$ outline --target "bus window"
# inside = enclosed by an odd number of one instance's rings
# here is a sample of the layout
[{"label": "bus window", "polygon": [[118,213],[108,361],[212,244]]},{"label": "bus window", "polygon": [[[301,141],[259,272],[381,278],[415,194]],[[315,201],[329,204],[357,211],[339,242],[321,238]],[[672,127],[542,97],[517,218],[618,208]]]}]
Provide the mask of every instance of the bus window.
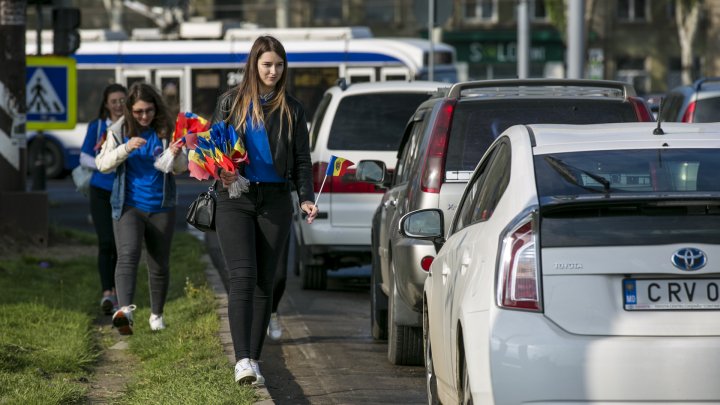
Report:
[{"label": "bus window", "polygon": [[288,91],[296,97],[302,104],[308,119],[314,115],[317,106],[326,90],[335,84],[339,76],[338,68],[290,68],[288,71]]},{"label": "bus window", "polygon": [[408,81],[410,78],[410,73],[408,69],[403,67],[384,67],[380,69],[381,80],[384,81],[393,81],[391,80]]},{"label": "bus window", "polygon": [[151,74],[149,70],[124,70],[122,73],[123,82],[128,89],[136,82],[142,82],[151,83]]},{"label": "bus window", "polygon": [[191,86],[192,102],[191,111],[196,114],[206,119],[211,120],[219,97],[235,83],[229,81],[230,78],[237,74],[237,70],[225,69],[193,69],[192,74]]},{"label": "bus window", "polygon": [[156,86],[159,90],[168,109],[168,112],[172,118],[176,117],[181,108],[181,100],[186,96],[183,94],[181,82],[182,71],[163,71],[159,70],[155,72],[156,76]]},{"label": "bus window", "polygon": [[346,69],[347,84],[355,83],[372,82],[376,81],[376,74],[374,68],[350,68]]},{"label": "bus window", "polygon": [[104,90],[106,86],[115,82],[115,70],[81,70],[77,76],[77,92],[79,101],[77,104],[77,122],[82,123],[89,122],[98,117],[100,106],[103,102],[102,98]]}]

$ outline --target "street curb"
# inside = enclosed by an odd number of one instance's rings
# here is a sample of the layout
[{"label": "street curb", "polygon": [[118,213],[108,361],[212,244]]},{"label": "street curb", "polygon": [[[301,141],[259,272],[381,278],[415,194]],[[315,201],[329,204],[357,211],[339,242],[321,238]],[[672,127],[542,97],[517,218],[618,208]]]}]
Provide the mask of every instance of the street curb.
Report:
[{"label": "street curb", "polygon": [[[223,350],[228,360],[230,365],[234,367],[235,363],[234,352],[230,330],[228,316],[228,301],[226,289],[218,272],[209,256],[206,254],[200,259],[206,264],[205,269],[205,273],[208,283],[214,292],[217,304],[217,312],[220,322],[219,335]],[[253,403],[257,405],[274,405],[275,403],[266,387],[260,387],[255,390],[262,399]]]}]

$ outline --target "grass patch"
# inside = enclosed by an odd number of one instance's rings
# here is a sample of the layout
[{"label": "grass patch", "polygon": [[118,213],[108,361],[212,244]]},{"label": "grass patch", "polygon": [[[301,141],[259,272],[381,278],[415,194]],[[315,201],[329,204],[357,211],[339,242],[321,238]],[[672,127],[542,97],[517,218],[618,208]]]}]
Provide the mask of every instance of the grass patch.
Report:
[{"label": "grass patch", "polygon": [[[55,404],[84,403],[90,388],[88,384],[100,353],[106,345],[93,331],[93,319],[99,315],[100,286],[96,266],[94,234],[52,228],[49,249],[3,254],[0,260],[0,386],[0,403],[32,403]],[[151,333],[147,320],[150,313],[146,266],[141,263],[136,294],[135,334],[128,338],[131,354],[140,359],[119,402],[130,404],[182,403],[253,403],[257,398],[253,388],[237,386],[233,381],[232,368],[224,354],[218,335],[219,324],[213,294],[207,285],[204,273],[205,263],[200,260],[204,250],[203,245],[187,233],[175,233],[171,256],[171,280],[165,314],[167,330]]]}]

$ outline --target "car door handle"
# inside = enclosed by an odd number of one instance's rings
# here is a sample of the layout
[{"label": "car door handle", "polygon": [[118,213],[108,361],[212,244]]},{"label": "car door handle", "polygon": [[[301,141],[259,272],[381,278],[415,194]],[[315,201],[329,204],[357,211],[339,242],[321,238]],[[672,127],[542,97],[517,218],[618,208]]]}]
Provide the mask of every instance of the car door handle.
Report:
[{"label": "car door handle", "polygon": [[388,209],[390,206],[395,207],[397,203],[396,200],[388,199],[390,200],[385,201],[384,206],[385,209]]}]

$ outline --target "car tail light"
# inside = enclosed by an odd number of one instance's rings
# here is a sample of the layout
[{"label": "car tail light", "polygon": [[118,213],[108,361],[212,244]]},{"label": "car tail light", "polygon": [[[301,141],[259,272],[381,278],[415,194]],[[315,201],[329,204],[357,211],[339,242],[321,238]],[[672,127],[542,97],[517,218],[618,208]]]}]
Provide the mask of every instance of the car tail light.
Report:
[{"label": "car tail light", "polygon": [[520,309],[540,312],[542,308],[539,293],[539,274],[537,248],[537,240],[532,218],[528,217],[522,224],[510,230],[503,240],[497,296],[499,306],[505,308]]},{"label": "car tail light", "polygon": [[696,107],[696,103],[697,102],[693,101],[688,104],[688,106],[683,116],[681,122],[692,123],[694,120],[695,111]]},{"label": "car tail light", "polygon": [[444,178],[444,167],[449,134],[451,127],[453,114],[456,103],[456,99],[446,99],[442,104],[431,131],[430,141],[428,149],[426,152],[422,169],[421,184],[421,190],[430,193],[439,193],[442,182]]},{"label": "car tail light", "polygon": [[355,169],[348,169],[343,176],[328,176],[323,186],[323,182],[327,168],[329,162],[317,162],[313,164],[313,174],[314,192],[318,193],[321,187],[323,187],[323,193],[382,193],[385,191],[371,183],[355,181]]},{"label": "car tail light", "polygon": [[425,271],[429,271],[429,270],[434,259],[434,257],[432,256],[425,256],[420,260],[421,268]]},{"label": "car tail light", "polygon": [[637,97],[629,97],[629,101],[634,108],[637,117],[640,122],[650,122],[655,121],[653,117],[652,113],[649,107],[645,101]]}]

